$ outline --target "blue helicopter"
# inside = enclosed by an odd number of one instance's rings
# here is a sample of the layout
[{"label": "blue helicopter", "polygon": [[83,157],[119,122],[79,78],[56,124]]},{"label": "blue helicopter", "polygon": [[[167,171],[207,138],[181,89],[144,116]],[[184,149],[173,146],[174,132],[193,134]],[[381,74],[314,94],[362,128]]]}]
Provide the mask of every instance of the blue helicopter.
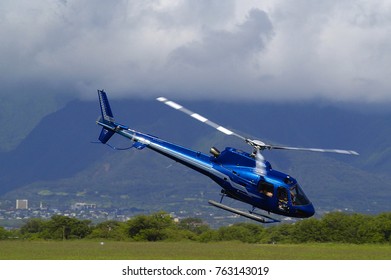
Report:
[{"label": "blue helicopter", "polygon": [[[162,97],[156,99],[161,102],[192,117],[197,120],[212,127],[225,134],[240,138],[252,147],[253,153],[248,153],[228,146],[221,152],[213,146],[210,150],[211,156],[166,141],[154,136],[136,131],[115,121],[106,93],[102,90],[98,90],[101,112],[101,117],[96,121],[102,128],[99,138],[101,143],[106,144],[115,133],[130,139],[132,143],[131,148],[142,149],[146,147],[178,162],[209,177],[221,187],[221,197],[220,201],[209,200],[208,203],[216,207],[262,223],[268,223],[279,222],[279,220],[255,210],[259,209],[287,217],[305,218],[313,216],[315,212],[313,204],[307,197],[295,178],[273,169],[270,163],[262,157],[261,150],[294,150],[318,152],[326,152],[353,155],[358,155],[356,151],[346,150],[290,147],[267,144],[259,140],[252,140],[215,123],[200,115],[189,110],[181,105]],[[243,202],[251,206],[251,210],[245,211],[225,205],[222,200],[226,197]]]}]

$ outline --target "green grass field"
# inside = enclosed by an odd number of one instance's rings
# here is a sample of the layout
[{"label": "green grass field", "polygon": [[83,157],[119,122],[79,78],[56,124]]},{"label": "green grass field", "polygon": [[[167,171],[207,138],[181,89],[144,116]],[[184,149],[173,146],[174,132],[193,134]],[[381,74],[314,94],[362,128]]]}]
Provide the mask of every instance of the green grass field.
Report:
[{"label": "green grass field", "polygon": [[385,260],[391,260],[391,245],[358,245],[336,244],[307,244],[293,245],[281,244],[277,245],[253,244],[246,244],[238,242],[223,242],[207,243],[185,242],[129,242],[105,241],[103,245],[98,241],[0,241],[0,259],[5,260],[151,260],[155,259],[164,260],[215,260],[228,259],[251,260],[259,259],[272,260]]}]

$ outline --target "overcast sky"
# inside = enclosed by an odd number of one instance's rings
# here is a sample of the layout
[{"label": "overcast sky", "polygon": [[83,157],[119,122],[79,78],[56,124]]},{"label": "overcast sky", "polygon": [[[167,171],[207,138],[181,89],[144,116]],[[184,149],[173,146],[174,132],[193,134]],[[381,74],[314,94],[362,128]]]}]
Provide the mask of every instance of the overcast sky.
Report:
[{"label": "overcast sky", "polygon": [[274,0],[219,0],[163,0],[159,1],[135,0],[124,1],[62,0],[1,0],[0,5],[0,58],[0,80],[3,90],[11,94],[26,92],[48,91],[54,94],[73,93],[83,98],[96,97],[96,88],[104,88],[112,95],[147,96],[165,95],[176,98],[240,98],[264,100],[306,100],[318,98],[334,101],[391,102],[391,0],[327,0],[323,1],[301,0],[290,1]]}]

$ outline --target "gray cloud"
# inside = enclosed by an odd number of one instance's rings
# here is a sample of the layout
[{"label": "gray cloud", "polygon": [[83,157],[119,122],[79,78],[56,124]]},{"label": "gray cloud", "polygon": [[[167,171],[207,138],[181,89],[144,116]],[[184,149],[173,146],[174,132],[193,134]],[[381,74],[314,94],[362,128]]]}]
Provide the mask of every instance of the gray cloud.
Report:
[{"label": "gray cloud", "polygon": [[199,67],[214,67],[227,64],[233,64],[232,67],[239,66],[235,64],[260,51],[265,47],[265,42],[271,37],[272,31],[272,25],[266,13],[259,10],[251,10],[247,20],[244,23],[237,26],[236,30],[231,32],[223,30],[205,30],[201,41],[192,42],[176,49],[171,53],[171,63],[182,63]]},{"label": "gray cloud", "polygon": [[387,1],[342,0],[318,1],[301,0],[295,1],[253,1],[249,0],[211,1],[181,0],[161,1],[90,1],[51,1],[5,0],[0,3],[0,32],[2,39],[0,46],[0,81],[4,90],[12,94],[24,92],[49,91],[54,94],[66,91],[83,97],[94,96],[95,88],[105,88],[113,94],[124,95],[154,96],[162,94],[192,98],[238,98],[284,100],[300,100],[320,98],[338,101],[391,102],[391,81],[387,75],[391,64],[391,3]]},{"label": "gray cloud", "polygon": [[242,94],[242,87],[248,88],[244,83],[251,83],[253,78],[251,71],[258,67],[255,58],[265,47],[268,42],[272,37],[273,29],[271,22],[266,13],[260,10],[255,9],[250,11],[244,22],[237,25],[231,31],[223,30],[213,30],[204,28],[203,33],[200,39],[186,44],[175,49],[169,54],[169,58],[164,69],[168,70],[163,75],[162,85],[166,81],[171,82],[166,88],[174,87],[176,84],[181,86],[183,91],[187,92],[192,95],[197,95],[201,92],[208,94],[212,93],[221,96],[237,96]]}]

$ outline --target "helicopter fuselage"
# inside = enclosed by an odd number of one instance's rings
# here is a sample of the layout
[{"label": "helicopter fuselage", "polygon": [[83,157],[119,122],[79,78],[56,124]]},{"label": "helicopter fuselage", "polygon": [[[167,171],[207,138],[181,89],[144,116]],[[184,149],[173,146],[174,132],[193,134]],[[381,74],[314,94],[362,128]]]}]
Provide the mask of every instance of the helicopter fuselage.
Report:
[{"label": "helicopter fuselage", "polygon": [[220,153],[215,148],[211,156],[166,141],[154,136],[136,131],[115,122],[109,122],[101,119],[96,122],[102,126],[110,133],[117,133],[133,141],[133,147],[139,149],[148,148],[182,164],[209,177],[221,187],[223,196],[227,196],[251,205],[254,209],[257,208],[280,215],[292,217],[304,218],[312,216],[315,212],[312,204],[305,195],[295,179],[286,174],[273,169],[268,161],[264,161],[266,168],[266,174],[260,176],[256,171],[256,161],[253,155],[237,149],[228,147]]}]

